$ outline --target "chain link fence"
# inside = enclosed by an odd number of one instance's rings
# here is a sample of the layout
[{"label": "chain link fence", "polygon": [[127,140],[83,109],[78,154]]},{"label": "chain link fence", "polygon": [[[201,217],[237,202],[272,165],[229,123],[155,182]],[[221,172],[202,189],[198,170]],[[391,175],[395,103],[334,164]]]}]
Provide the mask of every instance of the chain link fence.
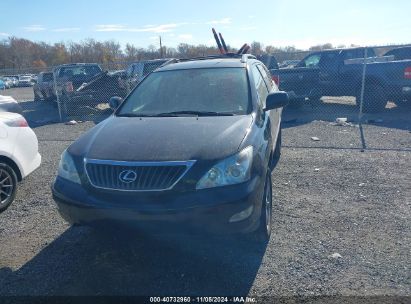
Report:
[{"label": "chain link fence", "polygon": [[[395,46],[388,46],[322,50],[309,52],[283,52],[260,57],[270,70],[273,78],[281,90],[288,91],[290,98],[290,105],[284,110],[283,123],[284,128],[301,127],[301,138],[293,138],[284,144],[291,147],[308,146],[324,146],[334,148],[378,148],[379,138],[378,128],[396,128],[404,131],[404,135],[409,138],[411,102],[411,45]],[[112,113],[108,100],[113,96],[125,97],[144,77],[170,59],[159,59],[136,62],[118,62],[106,64],[88,63],[74,63],[45,68],[33,68],[0,70],[1,78],[19,78],[17,82],[0,94],[13,96],[22,108],[22,112],[34,126],[57,122],[87,120],[100,121]],[[392,147],[411,151],[410,140],[400,141],[404,144]],[[32,80],[28,82],[23,81],[23,76],[30,76]],[[345,137],[344,133],[353,135]]]}]

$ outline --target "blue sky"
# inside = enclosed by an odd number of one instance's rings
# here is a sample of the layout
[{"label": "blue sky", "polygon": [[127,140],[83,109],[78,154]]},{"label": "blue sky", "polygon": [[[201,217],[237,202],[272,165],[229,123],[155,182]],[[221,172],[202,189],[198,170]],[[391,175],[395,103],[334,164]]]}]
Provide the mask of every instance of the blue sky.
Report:
[{"label": "blue sky", "polygon": [[179,0],[167,1],[163,0],[141,1],[124,0],[94,1],[79,0],[61,1],[51,0],[31,1],[2,1],[2,11],[0,15],[0,39],[11,35],[38,41],[52,42],[65,41],[79,41],[89,37],[99,40],[116,40],[124,46],[128,41],[137,46],[146,47],[151,44],[158,46],[158,35],[162,36],[164,45],[175,46],[180,42],[195,44],[214,44],[211,33],[211,27],[216,27],[217,31],[222,32],[227,43],[238,48],[245,42],[259,41],[266,45],[283,46],[292,45],[302,48],[321,43],[330,42],[334,45],[347,44],[369,45],[411,42],[411,0],[382,1],[378,0],[343,0],[308,0],[304,1],[292,0],[244,0],[197,1]]}]

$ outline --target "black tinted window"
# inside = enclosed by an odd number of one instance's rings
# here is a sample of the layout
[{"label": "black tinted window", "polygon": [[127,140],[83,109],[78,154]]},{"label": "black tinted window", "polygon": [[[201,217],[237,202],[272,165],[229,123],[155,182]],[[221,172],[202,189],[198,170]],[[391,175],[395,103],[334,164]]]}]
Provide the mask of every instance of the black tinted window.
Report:
[{"label": "black tinted window", "polygon": [[324,52],[322,56],[320,61],[320,65],[326,67],[338,63],[338,52]]},{"label": "black tinted window", "polygon": [[71,67],[65,67],[60,69],[59,75],[60,77],[64,76],[68,77],[79,76],[93,76],[101,72],[101,69],[97,66],[75,66]]}]

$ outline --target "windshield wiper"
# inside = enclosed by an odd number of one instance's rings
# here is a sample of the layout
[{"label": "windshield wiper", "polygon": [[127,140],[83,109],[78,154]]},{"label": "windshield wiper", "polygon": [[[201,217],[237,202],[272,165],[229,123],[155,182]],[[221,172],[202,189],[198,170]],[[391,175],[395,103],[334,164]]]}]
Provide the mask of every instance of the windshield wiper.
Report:
[{"label": "windshield wiper", "polygon": [[155,114],[147,114],[131,113],[124,113],[122,114],[118,114],[115,116],[120,117],[156,117],[159,115]]},{"label": "windshield wiper", "polygon": [[137,113],[129,113],[119,114],[116,116],[121,117],[178,117],[183,115],[198,116],[233,116],[237,114],[227,112],[223,112],[201,111],[192,111],[186,110],[184,111],[176,111],[172,112],[156,113],[151,114]]},{"label": "windshield wiper", "polygon": [[237,114],[226,112],[222,112],[202,111],[195,111],[185,110],[183,111],[178,111],[162,113],[157,114],[156,116],[172,116],[185,115],[204,116],[233,116]]}]

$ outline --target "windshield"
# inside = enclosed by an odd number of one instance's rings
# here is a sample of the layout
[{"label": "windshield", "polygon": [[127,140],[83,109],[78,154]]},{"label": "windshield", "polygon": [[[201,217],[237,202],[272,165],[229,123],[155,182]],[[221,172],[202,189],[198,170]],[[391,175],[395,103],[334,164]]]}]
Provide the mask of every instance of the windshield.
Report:
[{"label": "windshield", "polygon": [[156,115],[164,113],[179,112],[183,111],[202,112],[230,113],[235,114],[246,114],[250,112],[250,102],[247,75],[245,68],[213,68],[207,69],[176,70],[152,73],[132,92],[116,115],[122,116],[133,115]]}]

